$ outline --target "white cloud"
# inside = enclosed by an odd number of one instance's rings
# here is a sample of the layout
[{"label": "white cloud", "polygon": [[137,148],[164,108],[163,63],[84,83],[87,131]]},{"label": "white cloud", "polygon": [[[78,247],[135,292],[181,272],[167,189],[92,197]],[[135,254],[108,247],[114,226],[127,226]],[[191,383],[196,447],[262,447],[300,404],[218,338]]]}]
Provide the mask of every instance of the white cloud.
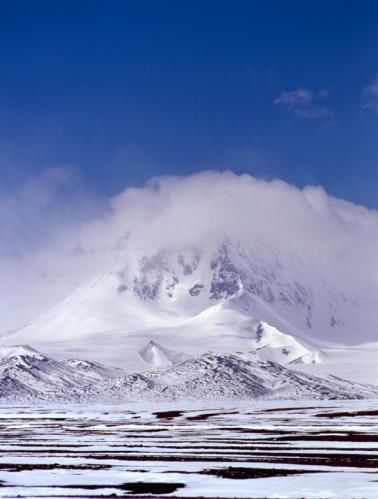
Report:
[{"label": "white cloud", "polygon": [[378,79],[377,79],[369,85],[364,88],[364,94],[371,97],[378,97]]},{"label": "white cloud", "polygon": [[364,98],[364,101],[361,109],[365,112],[378,113],[378,77],[372,83],[368,85],[364,88],[362,93]]},{"label": "white cloud", "polygon": [[329,90],[325,89],[315,92],[305,88],[300,87],[295,90],[282,92],[279,97],[275,99],[273,103],[276,105],[281,105],[285,107],[297,117],[305,119],[319,119],[334,118],[334,111],[328,107],[322,105],[318,105],[317,102],[321,99],[327,98],[329,94]]},{"label": "white cloud", "polygon": [[334,116],[334,112],[330,108],[323,106],[314,106],[312,107],[307,107],[299,109],[299,108],[295,109],[294,113],[299,117],[302,118],[310,119],[329,118],[333,118]]},{"label": "white cloud", "polygon": [[299,88],[293,91],[286,91],[281,94],[276,100],[275,98],[274,104],[282,104],[286,106],[290,109],[294,109],[301,106],[307,106],[312,103],[314,97],[314,93],[307,89],[303,88]]},{"label": "white cloud", "polygon": [[[257,244],[271,251],[285,250],[296,257],[322,263],[322,268],[328,279],[358,294],[359,290],[377,287],[378,257],[378,212],[333,198],[320,187],[307,187],[301,190],[280,180],[266,181],[246,175],[239,176],[229,172],[205,172],[187,177],[165,177],[153,179],[143,188],[128,188],[118,195],[106,201],[89,196],[70,194],[70,201],[67,206],[59,197],[59,190],[47,181],[47,187],[41,188],[41,182],[33,181],[12,196],[0,195],[0,235],[7,250],[0,255],[0,329],[17,326],[62,298],[76,287],[98,273],[106,271],[125,258],[126,252],[149,253],[163,245],[173,247],[210,245],[224,237],[250,245]],[[63,174],[63,185],[68,182]]]}]

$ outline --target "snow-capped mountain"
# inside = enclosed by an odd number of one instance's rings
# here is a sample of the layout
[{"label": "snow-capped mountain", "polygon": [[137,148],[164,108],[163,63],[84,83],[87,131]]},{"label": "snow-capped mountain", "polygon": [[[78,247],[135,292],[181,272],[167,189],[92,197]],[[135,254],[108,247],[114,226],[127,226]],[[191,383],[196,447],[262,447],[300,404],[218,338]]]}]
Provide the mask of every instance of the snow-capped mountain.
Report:
[{"label": "snow-capped mountain", "polygon": [[378,397],[378,387],[354,383],[330,376],[322,378],[290,369],[272,361],[259,361],[255,352],[219,354],[209,352],[197,357],[185,360],[174,365],[150,370],[143,373],[128,374],[121,370],[82,360],[56,361],[27,346],[10,348],[0,361],[0,402],[31,401],[67,401],[84,402],[107,401],[146,401],[240,399],[330,399],[354,399]]},{"label": "snow-capped mountain", "polygon": [[330,399],[335,398],[340,399],[377,397],[378,387],[358,384],[330,376],[322,378],[293,370],[272,361],[259,361],[253,352],[245,354],[232,353],[226,354],[216,354],[209,352],[199,357],[185,361],[171,368],[163,370],[151,371],[144,374],[146,378],[154,381],[155,385],[164,387],[160,391],[165,394],[169,393],[172,398],[185,399],[275,398],[292,399]]},{"label": "snow-capped mountain", "polygon": [[[163,249],[148,257],[126,256],[125,262],[110,272],[81,287],[63,302],[11,336],[8,341],[28,341],[41,346],[47,351],[69,357],[77,351],[84,352],[85,357],[97,360],[108,359],[125,368],[141,369],[146,359],[138,353],[151,339],[158,344],[170,345],[172,350],[189,355],[195,355],[210,349],[224,351],[260,349],[266,357],[285,362],[313,362],[318,360],[316,350],[303,332],[309,325],[310,292],[293,279],[282,283],[279,276],[259,265],[239,247],[223,242],[220,246],[208,253],[192,249],[180,252]],[[105,356],[99,359],[92,355],[100,350]],[[285,318],[284,310],[291,314],[291,323]]]},{"label": "snow-capped mountain", "polygon": [[104,361],[137,373],[152,367],[167,367],[210,350],[216,352],[257,351],[259,359],[287,364],[316,364],[331,357],[322,354],[332,343],[353,335],[369,322],[370,315],[363,312],[373,305],[372,299],[365,299],[353,294],[353,290],[338,289],[333,282],[328,282],[322,263],[303,259],[299,253],[271,248],[249,247],[224,238],[209,248],[161,248],[146,254],[125,251],[120,262],[110,271],[83,285],[65,300],[4,340],[10,342],[31,343],[51,354],[64,359],[76,356],[76,352],[92,361]]},{"label": "snow-capped mountain", "polygon": [[141,358],[151,367],[161,368],[162,367],[170,367],[182,362],[188,358],[188,356],[182,353],[176,352],[172,350],[165,348],[157,343],[151,340],[148,344],[139,351]]},{"label": "snow-capped mountain", "polygon": [[47,400],[62,401],[67,400],[80,401],[95,397],[97,384],[126,374],[120,369],[106,366],[102,364],[81,360],[56,361],[27,345],[18,345],[9,347],[0,346],[0,400],[4,401],[25,400]]},{"label": "snow-capped mountain", "polygon": [[1,347],[0,352],[0,386],[1,398],[4,400],[16,398],[25,399],[32,399],[36,398],[47,399],[64,399],[67,391],[74,399],[79,388],[83,389],[87,385],[89,384],[88,379],[82,377],[80,373],[63,364],[48,357],[26,345],[21,346],[7,347]]}]

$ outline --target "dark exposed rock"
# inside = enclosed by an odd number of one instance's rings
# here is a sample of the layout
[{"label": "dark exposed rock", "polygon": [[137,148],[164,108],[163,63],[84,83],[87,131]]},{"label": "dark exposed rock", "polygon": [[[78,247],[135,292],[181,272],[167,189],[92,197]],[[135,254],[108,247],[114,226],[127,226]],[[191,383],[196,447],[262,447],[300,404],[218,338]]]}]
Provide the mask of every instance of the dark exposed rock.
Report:
[{"label": "dark exposed rock", "polygon": [[189,290],[189,294],[192,296],[198,296],[203,289],[204,287],[205,286],[201,284],[197,284],[190,288]]}]

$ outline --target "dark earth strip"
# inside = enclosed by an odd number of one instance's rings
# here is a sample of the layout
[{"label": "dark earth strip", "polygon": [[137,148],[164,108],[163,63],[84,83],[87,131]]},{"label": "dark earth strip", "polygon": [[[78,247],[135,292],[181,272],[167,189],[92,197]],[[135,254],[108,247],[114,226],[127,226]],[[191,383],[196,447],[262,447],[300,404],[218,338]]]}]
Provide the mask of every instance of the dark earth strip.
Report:
[{"label": "dark earth strip", "polygon": [[229,467],[225,468],[206,469],[198,473],[200,474],[209,475],[230,479],[251,479],[275,477],[284,477],[294,475],[298,475],[310,473],[322,473],[319,471],[285,469],[281,469],[257,468],[235,467]]},{"label": "dark earth strip", "polygon": [[315,417],[326,418],[331,418],[350,417],[371,416],[378,416],[378,410],[367,410],[363,411],[347,412],[343,412],[323,413],[315,414]]}]

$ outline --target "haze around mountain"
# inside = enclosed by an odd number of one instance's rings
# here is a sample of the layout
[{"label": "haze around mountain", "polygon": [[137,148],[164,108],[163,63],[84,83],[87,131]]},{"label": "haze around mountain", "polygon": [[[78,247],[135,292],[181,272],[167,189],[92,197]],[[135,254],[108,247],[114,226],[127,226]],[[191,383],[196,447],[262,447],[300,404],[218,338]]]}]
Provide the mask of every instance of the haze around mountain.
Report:
[{"label": "haze around mountain", "polygon": [[[106,200],[90,196],[83,192],[76,192],[69,207],[63,207],[57,200],[59,189],[73,181],[61,173],[52,175],[53,180],[30,183],[14,198],[5,198],[7,209],[2,210],[0,240],[2,251],[0,261],[1,282],[0,295],[3,306],[0,322],[1,331],[19,327],[67,296],[82,284],[120,264],[131,255],[150,257],[159,247],[177,250],[192,248],[210,251],[226,239],[253,249],[259,254],[274,259],[276,251],[285,257],[289,273],[294,266],[305,266],[309,274],[332,283],[337,290],[363,307],[361,318],[363,326],[358,334],[359,339],[374,340],[376,322],[378,251],[378,212],[331,197],[320,187],[311,186],[300,189],[279,180],[267,181],[246,175],[236,175],[230,172],[208,172],[184,177],[165,177],[153,179],[142,188],[128,188],[112,199]],[[353,343],[357,338],[344,335],[343,341]]]}]

